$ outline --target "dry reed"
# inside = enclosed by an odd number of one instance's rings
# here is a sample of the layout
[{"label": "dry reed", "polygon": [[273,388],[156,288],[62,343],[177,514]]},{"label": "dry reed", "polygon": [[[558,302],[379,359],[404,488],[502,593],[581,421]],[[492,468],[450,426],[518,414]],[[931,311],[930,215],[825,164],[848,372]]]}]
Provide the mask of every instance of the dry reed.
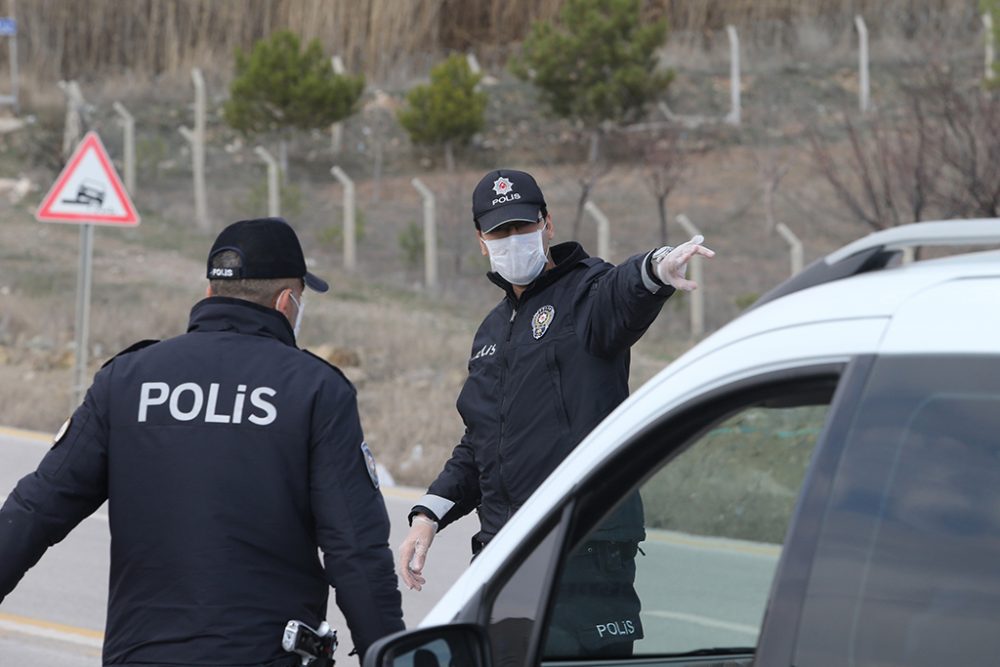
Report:
[{"label": "dry reed", "polygon": [[[248,48],[253,42],[280,28],[289,28],[306,40],[318,38],[328,52],[340,54],[347,66],[379,81],[397,70],[419,66],[422,59],[453,50],[474,50],[486,61],[502,60],[523,37],[534,20],[555,17],[564,0],[284,0],[9,0],[19,22],[19,48],[22,67],[38,79],[76,78],[125,73],[149,76],[180,71],[195,64],[228,63],[235,48]],[[898,33],[908,35],[937,33],[942,25],[972,25],[977,19],[976,3],[960,0],[658,0],[646,0],[644,9],[650,17],[666,16],[673,31],[704,37],[731,24],[740,29],[746,41],[795,46],[799,23],[810,22],[834,37],[852,32],[854,15],[864,15],[873,34]]]}]

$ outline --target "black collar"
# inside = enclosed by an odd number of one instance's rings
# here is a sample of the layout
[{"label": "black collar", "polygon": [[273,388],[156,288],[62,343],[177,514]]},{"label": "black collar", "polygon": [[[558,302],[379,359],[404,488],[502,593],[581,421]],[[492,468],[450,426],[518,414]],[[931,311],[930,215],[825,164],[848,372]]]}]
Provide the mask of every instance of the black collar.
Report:
[{"label": "black collar", "polygon": [[[551,258],[555,264],[553,268],[546,270],[523,292],[522,296],[541,290],[552,284],[575,267],[580,262],[590,257],[578,242],[570,241],[553,246],[549,248]],[[512,285],[498,274],[492,271],[487,274],[488,279],[505,291],[508,297],[515,304],[517,300]]]},{"label": "black collar", "polygon": [[249,301],[230,297],[214,296],[203,299],[192,308],[187,332],[229,331],[243,334],[270,337],[292,346],[296,345],[293,330],[286,317],[278,311]]}]

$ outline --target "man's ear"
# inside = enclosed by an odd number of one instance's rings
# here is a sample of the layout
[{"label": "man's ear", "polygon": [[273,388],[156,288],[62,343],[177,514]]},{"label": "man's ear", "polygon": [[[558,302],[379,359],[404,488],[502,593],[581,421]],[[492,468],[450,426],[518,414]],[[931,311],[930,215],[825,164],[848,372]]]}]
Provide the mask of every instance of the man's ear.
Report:
[{"label": "man's ear", "polygon": [[206,287],[206,291],[205,294],[206,298],[214,295],[212,290],[212,286],[210,282]]},{"label": "man's ear", "polygon": [[292,293],[290,288],[286,288],[280,291],[275,302],[274,309],[283,314],[290,323],[294,323],[295,319],[293,309],[296,307],[290,295]]},{"label": "man's ear", "polygon": [[546,214],[546,224],[544,234],[546,239],[550,241],[554,238],[554,228],[553,221],[551,213]]},{"label": "man's ear", "polygon": [[477,240],[479,244],[482,256],[488,256],[488,251],[486,245],[483,240],[482,232],[477,230],[476,234]]}]

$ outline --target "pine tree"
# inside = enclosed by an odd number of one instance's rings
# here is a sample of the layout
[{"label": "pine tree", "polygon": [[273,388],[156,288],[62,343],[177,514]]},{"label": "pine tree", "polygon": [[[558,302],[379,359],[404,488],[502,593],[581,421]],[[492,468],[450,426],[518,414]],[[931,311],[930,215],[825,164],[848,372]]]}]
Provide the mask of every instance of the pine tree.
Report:
[{"label": "pine tree", "polygon": [[649,103],[665,92],[673,78],[673,72],[658,69],[656,51],[664,42],[667,32],[666,20],[644,21],[641,0],[567,0],[560,11],[557,22],[535,22],[523,46],[521,54],[512,60],[511,68],[516,76],[532,83],[538,91],[543,103],[557,116],[581,123],[589,135],[590,142],[588,175],[580,179],[581,192],[572,229],[573,237],[578,235],[585,203],[598,178],[607,171],[599,165],[602,131],[608,124],[619,125],[639,119]]},{"label": "pine tree", "polygon": [[249,55],[239,50],[236,55],[236,75],[230,87],[230,99],[223,105],[224,119],[230,126],[246,135],[277,135],[281,141],[282,167],[286,164],[284,145],[291,130],[324,128],[353,114],[364,87],[364,78],[336,74],[328,57],[324,55],[318,40],[312,40],[303,51],[298,37],[289,30],[272,33],[270,38],[256,42]]},{"label": "pine tree", "polygon": [[407,95],[405,107],[399,111],[398,118],[414,143],[444,147],[446,168],[452,172],[454,168],[453,146],[465,144],[483,128],[487,95],[476,88],[482,76],[473,72],[464,57],[456,54],[432,68],[430,83],[413,88]]}]

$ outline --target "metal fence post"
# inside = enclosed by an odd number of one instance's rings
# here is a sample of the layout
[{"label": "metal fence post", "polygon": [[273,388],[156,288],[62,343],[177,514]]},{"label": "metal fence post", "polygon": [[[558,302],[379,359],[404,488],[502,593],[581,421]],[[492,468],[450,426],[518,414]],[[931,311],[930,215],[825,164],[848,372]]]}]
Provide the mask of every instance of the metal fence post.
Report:
[{"label": "metal fence post", "polygon": [[435,197],[432,191],[428,188],[417,178],[413,178],[410,183],[419,191],[423,199],[424,237],[425,284],[428,289],[436,288],[438,279],[437,262],[436,223],[435,214]]},{"label": "metal fence post", "polygon": [[195,147],[193,152],[194,168],[196,214],[199,226],[204,230],[209,230],[205,176],[205,138],[206,116],[206,96],[204,79],[199,68],[193,68],[191,74],[195,90],[194,129],[196,138]]},{"label": "metal fence post", "polygon": [[196,224],[203,231],[208,231],[210,227],[207,210],[207,201],[205,177],[205,86],[203,77],[199,68],[193,68],[191,74],[195,92],[194,117],[194,130],[181,126],[179,131],[189,143],[192,154],[192,168],[194,192]]},{"label": "metal fence post", "polygon": [[61,81],[57,84],[67,97],[67,109],[65,119],[62,153],[66,159],[70,156],[81,136],[83,120],[82,115],[85,104],[79,85],[74,81]]},{"label": "metal fence post", "polygon": [[356,266],[356,235],[355,212],[355,194],[354,183],[338,165],[331,168],[331,172],[344,187],[343,206],[343,241],[344,265],[346,270],[353,271]]},{"label": "metal fence post", "polygon": [[[691,279],[698,284],[699,288],[689,294],[691,301],[691,338],[697,338],[704,334],[705,326],[705,317],[703,273],[701,258],[696,255],[688,262],[691,273]],[[687,234],[692,237],[702,234],[688,218],[685,214],[681,214],[675,217]]]},{"label": "metal fence post", "polygon": [[610,247],[610,222],[606,216],[593,202],[588,200],[584,206],[585,211],[593,217],[597,224],[597,252],[598,256],[609,261]]},{"label": "metal fence post", "polygon": [[783,223],[777,223],[775,226],[776,231],[785,239],[788,244],[790,249],[791,275],[796,275],[803,269],[803,245],[798,237]]},{"label": "metal fence post", "polygon": [[475,54],[471,51],[466,53],[466,60],[470,70],[474,74],[481,74],[482,70],[477,58]]},{"label": "metal fence post", "polygon": [[[342,122],[336,122],[331,125],[331,148],[334,154],[339,153],[342,147]],[[331,58],[331,65],[336,75],[340,76],[344,74],[346,70],[339,55],[333,55]]]},{"label": "metal fence post", "polygon": [[869,59],[868,31],[864,19],[859,15],[855,15],[855,22],[859,38],[859,107],[862,112],[868,112],[870,105]]},{"label": "metal fence post", "polygon": [[985,54],[984,52],[985,67],[984,76],[986,81],[993,81],[995,74],[993,65],[994,60],[995,36],[993,30],[993,22],[991,13],[987,12],[982,15],[982,21],[985,32]]},{"label": "metal fence post", "polygon": [[268,191],[268,216],[273,217],[280,217],[279,166],[276,160],[266,149],[261,146],[257,146],[255,152],[266,164],[268,169],[267,173]]},{"label": "metal fence post", "polygon": [[135,125],[134,118],[120,102],[114,101],[113,107],[120,117],[123,123],[125,187],[131,196],[135,197],[135,137],[134,133]]},{"label": "metal fence post", "polygon": [[740,65],[739,40],[737,31],[733,25],[727,25],[726,29],[730,45],[730,55],[731,59],[730,74],[731,109],[725,120],[732,125],[740,125],[741,119],[741,106]]}]

